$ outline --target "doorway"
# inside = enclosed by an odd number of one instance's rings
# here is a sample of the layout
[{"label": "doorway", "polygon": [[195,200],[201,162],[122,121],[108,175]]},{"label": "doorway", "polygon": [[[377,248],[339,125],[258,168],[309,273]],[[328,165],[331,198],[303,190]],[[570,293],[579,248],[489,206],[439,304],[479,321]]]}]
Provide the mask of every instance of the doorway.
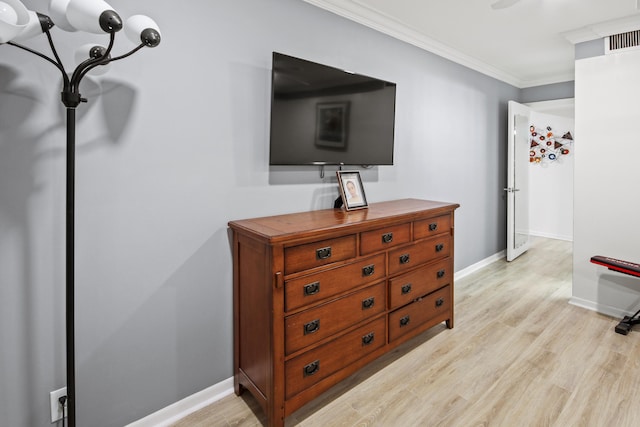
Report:
[{"label": "doorway", "polygon": [[[529,131],[544,135],[545,139],[534,142],[529,135],[526,155],[520,154],[521,169],[527,163],[527,192],[526,202],[521,202],[521,205],[526,205],[527,222],[525,234],[522,227],[518,230],[508,226],[508,247],[515,242],[517,237],[522,241],[524,234],[568,241],[573,241],[573,200],[574,118],[574,98],[524,104],[524,107],[529,109]],[[508,137],[512,139],[515,120],[511,118]],[[513,260],[525,250],[516,251]],[[521,191],[514,194],[524,196]],[[515,114],[523,114],[520,109]],[[546,134],[550,134],[550,142]],[[568,152],[562,155],[562,150]],[[512,211],[507,215],[513,215]]]}]

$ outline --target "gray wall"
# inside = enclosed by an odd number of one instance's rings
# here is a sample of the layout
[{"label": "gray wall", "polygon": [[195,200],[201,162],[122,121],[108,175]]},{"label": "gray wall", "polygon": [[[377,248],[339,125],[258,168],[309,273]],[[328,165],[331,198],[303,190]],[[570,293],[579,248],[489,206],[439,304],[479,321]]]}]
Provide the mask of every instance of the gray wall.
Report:
[{"label": "gray wall", "polygon": [[524,103],[570,98],[574,98],[575,89],[574,88],[574,81],[557,83],[534,87],[525,88],[521,90],[521,102]]},{"label": "gray wall", "polygon": [[597,39],[589,41],[580,43],[575,45],[575,59],[578,60],[597,56],[601,56],[605,54],[605,44],[603,39]]},{"label": "gray wall", "polygon": [[[456,271],[505,249],[505,136],[507,99],[520,99],[520,90],[296,0],[191,0],[187,5],[197,12],[181,12],[181,3],[113,0],[111,4],[124,16],[142,12],[154,17],[162,28],[163,44],[115,64],[107,75],[84,81],[81,93],[90,100],[78,110],[76,221],[77,414],[79,426],[122,426],[232,376],[232,271],[227,221],[236,219],[330,207],[338,193],[332,169],[323,180],[313,167],[268,167],[270,72],[272,50],[392,81],[398,83],[395,164],[364,171],[364,183],[369,202],[412,197],[461,203],[456,215]],[[15,427],[49,426],[48,392],[64,385],[64,111],[59,99],[59,77],[54,67],[11,46],[0,46],[0,357],[0,424]],[[64,62],[69,63],[75,47],[87,42],[90,37],[53,30]],[[24,1],[31,9],[47,11],[47,0]],[[132,46],[119,35],[115,51],[122,52]],[[43,38],[27,44],[46,50]]]}]

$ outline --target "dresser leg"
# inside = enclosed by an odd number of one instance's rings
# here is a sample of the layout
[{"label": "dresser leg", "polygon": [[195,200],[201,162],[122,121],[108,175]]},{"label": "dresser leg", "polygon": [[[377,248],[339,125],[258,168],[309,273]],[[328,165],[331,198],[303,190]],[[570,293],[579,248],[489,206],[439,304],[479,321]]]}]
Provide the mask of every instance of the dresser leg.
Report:
[{"label": "dresser leg", "polygon": [[242,395],[244,391],[244,387],[239,384],[236,384],[234,388],[235,393],[237,396],[241,396]]},{"label": "dresser leg", "polygon": [[282,410],[277,410],[277,408],[274,408],[272,414],[268,414],[267,421],[267,427],[284,427],[285,423],[284,422],[284,411]]}]

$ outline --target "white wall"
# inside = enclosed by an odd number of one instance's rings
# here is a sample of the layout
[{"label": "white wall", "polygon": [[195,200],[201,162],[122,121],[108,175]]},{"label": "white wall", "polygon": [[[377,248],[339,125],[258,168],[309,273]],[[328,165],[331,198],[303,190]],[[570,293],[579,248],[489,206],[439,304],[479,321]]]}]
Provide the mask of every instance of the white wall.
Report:
[{"label": "white wall", "polygon": [[[560,157],[553,162],[529,163],[530,214],[529,218],[530,232],[533,235],[565,240],[573,240],[573,194],[574,150],[571,146],[569,155]],[[550,126],[555,134],[560,136],[569,130],[575,137],[574,122],[573,117],[565,117],[538,111],[535,104],[528,104],[534,109],[531,113],[531,123],[537,127],[544,128]]]},{"label": "white wall", "polygon": [[640,263],[640,200],[637,196],[640,179],[638,130],[640,122],[640,81],[637,74],[640,69],[640,52],[634,51],[585,59],[576,61],[576,133],[577,141],[575,155],[574,228],[574,246],[573,303],[616,316],[633,311],[640,306],[640,281],[635,278],[612,272],[590,263],[590,258],[595,255],[603,255]]}]

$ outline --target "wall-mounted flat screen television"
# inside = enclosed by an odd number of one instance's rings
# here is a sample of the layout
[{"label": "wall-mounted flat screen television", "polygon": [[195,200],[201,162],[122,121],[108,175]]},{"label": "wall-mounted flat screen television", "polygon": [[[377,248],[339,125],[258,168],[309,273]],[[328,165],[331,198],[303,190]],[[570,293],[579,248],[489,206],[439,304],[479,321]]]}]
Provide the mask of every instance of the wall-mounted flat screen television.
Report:
[{"label": "wall-mounted flat screen television", "polygon": [[270,142],[270,165],[393,165],[396,84],[382,80],[274,52],[273,57]]}]

